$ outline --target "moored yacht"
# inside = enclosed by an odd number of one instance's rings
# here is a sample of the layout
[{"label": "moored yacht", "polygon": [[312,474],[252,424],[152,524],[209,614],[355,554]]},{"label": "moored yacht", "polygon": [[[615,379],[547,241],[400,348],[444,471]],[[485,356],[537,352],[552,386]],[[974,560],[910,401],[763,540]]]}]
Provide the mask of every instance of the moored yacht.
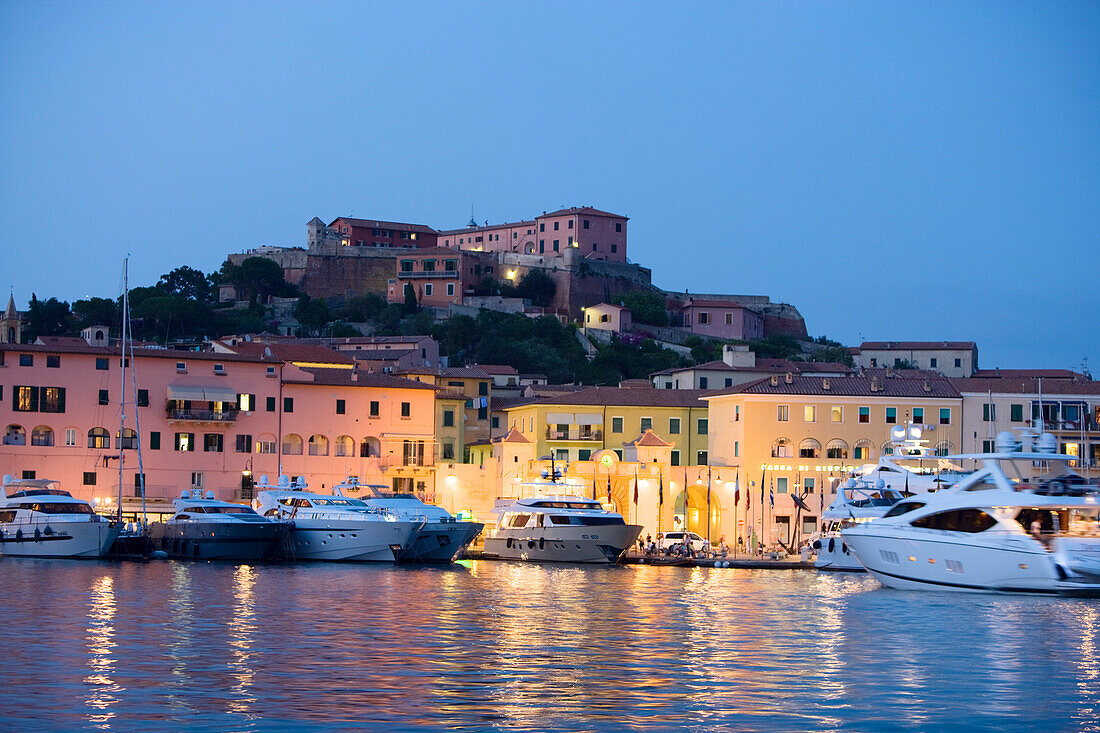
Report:
[{"label": "moored yacht", "polygon": [[[995,453],[958,455],[952,458],[979,460],[982,466],[950,489],[909,497],[893,505],[881,518],[842,530],[842,536],[868,571],[880,582],[893,588],[1047,593],[1100,594],[1100,486],[1069,471],[1068,463],[1077,457],[1055,453],[1056,441],[1050,434],[1041,434],[1033,450],[1031,441],[1021,442],[1009,431],[997,436]],[[1020,462],[1049,466],[1051,470],[1043,479],[1010,479],[1007,472]]]},{"label": "moored yacht", "polygon": [[475,540],[484,527],[483,523],[458,519],[441,507],[424,503],[413,494],[391,493],[385,485],[360,484],[357,477],[350,477],[333,489],[335,494],[356,497],[369,509],[381,511],[404,520],[420,522],[421,526],[410,545],[402,549],[398,557],[399,562],[452,562]]},{"label": "moored yacht", "polygon": [[617,563],[643,530],[640,525],[627,524],[621,514],[607,510],[596,500],[570,495],[548,495],[518,499],[499,507],[499,520],[485,537],[485,558],[546,562],[595,563]]},{"label": "moored yacht", "polygon": [[860,478],[850,478],[838,487],[835,499],[821,515],[827,529],[820,538],[814,540],[811,546],[816,554],[814,563],[816,568],[823,570],[853,571],[862,572],[864,568],[841,536],[841,530],[881,516],[892,506],[904,498],[903,492],[887,488],[883,479],[871,480]]},{"label": "moored yacht", "polygon": [[176,512],[165,521],[152,523],[149,528],[154,548],[166,552],[169,557],[181,559],[256,561],[272,558],[289,535],[292,525],[287,521],[262,517],[249,506],[214,499],[214,491],[207,491],[204,498],[201,492],[184,490],[180,498],[173,501]]},{"label": "moored yacht", "polygon": [[288,558],[303,560],[378,562],[394,563],[401,553],[413,545],[424,523],[424,519],[403,517],[396,513],[374,508],[360,499],[344,496],[338,491],[331,495],[307,492],[304,481],[292,486],[286,476],[280,477],[280,485],[272,488],[264,475],[257,486],[259,490],[253,505],[262,516],[293,522],[293,530],[284,550]]},{"label": "moored yacht", "polygon": [[74,558],[97,558],[105,555],[121,531],[121,524],[97,515],[88,502],[74,498],[55,481],[43,479],[13,480],[11,476],[3,476],[4,496],[0,500],[0,555],[7,556]]}]

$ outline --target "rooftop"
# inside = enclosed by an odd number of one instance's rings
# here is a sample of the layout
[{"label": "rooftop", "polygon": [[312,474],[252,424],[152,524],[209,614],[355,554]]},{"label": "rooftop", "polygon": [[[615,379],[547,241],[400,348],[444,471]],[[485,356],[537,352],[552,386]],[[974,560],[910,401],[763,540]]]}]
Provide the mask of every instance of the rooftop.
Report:
[{"label": "rooftop", "polygon": [[968,378],[955,378],[951,380],[959,392],[985,394],[1011,394],[1030,395],[1037,400],[1040,390],[1044,397],[1048,395],[1100,395],[1100,382],[1084,379],[1042,379],[1041,386],[1039,377],[1002,377],[991,378],[972,377]]},{"label": "rooftop", "polygon": [[705,408],[707,404],[700,399],[705,395],[711,394],[712,390],[668,390],[607,387],[587,387],[579,391],[526,398],[511,406],[516,407],[534,404],[596,406],[640,406],[690,408]]},{"label": "rooftop", "polygon": [[438,231],[425,225],[406,223],[387,221],[367,220],[350,217],[339,217],[331,222],[328,226],[334,226],[337,221],[343,221],[354,227],[379,228],[395,229],[423,233],[429,233],[436,234]]},{"label": "rooftop", "polygon": [[880,342],[872,341],[865,341],[858,347],[863,350],[968,350],[976,348],[975,342],[969,341],[958,342],[946,341],[931,342],[927,341],[901,341],[897,342],[885,341]]},{"label": "rooftop", "polygon": [[[924,398],[960,398],[960,393],[948,378],[941,377],[920,379],[898,378],[883,378],[876,376],[825,377],[801,375],[791,375],[789,382],[785,376],[773,375],[747,384],[710,392],[709,397],[717,397],[740,394],[752,394],[889,397]],[[678,390],[661,390],[669,393]]]}]

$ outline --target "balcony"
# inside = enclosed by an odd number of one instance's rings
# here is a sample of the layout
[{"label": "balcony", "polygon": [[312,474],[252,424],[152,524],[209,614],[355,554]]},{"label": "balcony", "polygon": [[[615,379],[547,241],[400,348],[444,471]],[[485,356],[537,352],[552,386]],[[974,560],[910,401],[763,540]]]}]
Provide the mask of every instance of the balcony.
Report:
[{"label": "balcony", "polygon": [[603,441],[603,430],[590,426],[570,426],[566,431],[552,426],[547,426],[545,438],[549,441],[572,441],[576,442],[593,441]]},{"label": "balcony", "polygon": [[403,279],[443,278],[458,279],[458,271],[409,271],[409,272],[400,272],[399,277]]},{"label": "balcony", "polygon": [[198,410],[190,409],[168,409],[167,414],[168,420],[174,422],[204,422],[223,423],[234,422],[237,417],[238,411],[234,410],[228,411]]}]

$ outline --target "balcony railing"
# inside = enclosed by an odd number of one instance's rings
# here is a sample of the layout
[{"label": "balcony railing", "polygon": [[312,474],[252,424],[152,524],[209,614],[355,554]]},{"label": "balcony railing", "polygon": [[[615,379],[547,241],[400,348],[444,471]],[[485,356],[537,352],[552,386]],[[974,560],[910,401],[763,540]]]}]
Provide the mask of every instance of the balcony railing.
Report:
[{"label": "balcony railing", "polygon": [[458,278],[459,275],[457,271],[449,271],[444,270],[440,271],[419,271],[401,272],[400,277],[404,279],[437,278]]},{"label": "balcony railing", "polygon": [[552,441],[603,441],[603,430],[584,426],[570,426],[566,431],[552,426],[547,428],[546,433],[546,439]]},{"label": "balcony railing", "polygon": [[220,412],[208,410],[169,409],[168,412],[168,419],[175,421],[218,422],[232,422],[236,420],[237,414],[237,410]]}]

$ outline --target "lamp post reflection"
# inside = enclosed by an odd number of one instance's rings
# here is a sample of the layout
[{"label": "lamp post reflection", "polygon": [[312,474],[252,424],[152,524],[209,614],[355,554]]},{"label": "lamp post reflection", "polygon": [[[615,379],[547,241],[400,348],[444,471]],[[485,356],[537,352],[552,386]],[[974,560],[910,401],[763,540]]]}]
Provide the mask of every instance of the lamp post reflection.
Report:
[{"label": "lamp post reflection", "polygon": [[115,655],[117,645],[115,623],[117,609],[112,576],[101,576],[94,581],[91,591],[91,604],[88,615],[87,642],[89,653],[89,673],[83,680],[88,689],[86,704],[89,709],[88,720],[94,727],[105,730],[110,729],[110,721],[117,715],[112,708],[120,702],[118,695],[123,689],[112,677],[115,671]]}]

